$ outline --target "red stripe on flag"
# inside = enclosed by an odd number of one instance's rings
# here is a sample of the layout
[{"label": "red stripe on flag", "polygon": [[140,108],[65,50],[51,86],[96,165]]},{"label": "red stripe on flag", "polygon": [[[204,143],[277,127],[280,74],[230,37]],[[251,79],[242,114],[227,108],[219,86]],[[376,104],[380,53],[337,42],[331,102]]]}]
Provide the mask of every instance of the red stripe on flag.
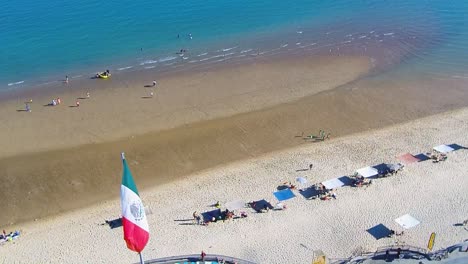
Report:
[{"label": "red stripe on flag", "polygon": [[133,251],[140,253],[143,250],[147,243],[149,239],[149,232],[141,228],[137,225],[128,220],[124,217],[122,217],[123,228],[124,232],[124,238],[126,242],[128,248]]}]

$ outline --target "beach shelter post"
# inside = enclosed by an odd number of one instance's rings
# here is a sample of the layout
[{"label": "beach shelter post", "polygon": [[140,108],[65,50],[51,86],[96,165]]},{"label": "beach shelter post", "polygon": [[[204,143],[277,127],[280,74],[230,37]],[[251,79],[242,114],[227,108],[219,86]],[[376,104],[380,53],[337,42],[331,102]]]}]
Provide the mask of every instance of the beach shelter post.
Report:
[{"label": "beach shelter post", "polygon": [[125,158],[124,153],[121,153],[121,157],[123,164],[123,172],[121,188],[122,223],[123,227],[124,239],[126,241],[127,247],[131,250],[139,253],[140,263],[144,263],[141,252],[146,245],[149,239],[149,229],[147,220],[145,210],[134,181]]}]

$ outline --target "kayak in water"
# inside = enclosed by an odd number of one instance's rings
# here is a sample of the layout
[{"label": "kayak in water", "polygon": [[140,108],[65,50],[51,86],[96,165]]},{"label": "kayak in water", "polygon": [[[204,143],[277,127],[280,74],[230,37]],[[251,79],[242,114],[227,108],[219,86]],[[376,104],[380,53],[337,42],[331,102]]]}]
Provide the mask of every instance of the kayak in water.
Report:
[{"label": "kayak in water", "polygon": [[110,77],[111,75],[109,70],[106,70],[106,71],[99,73],[97,73],[95,77],[97,78],[106,79]]}]

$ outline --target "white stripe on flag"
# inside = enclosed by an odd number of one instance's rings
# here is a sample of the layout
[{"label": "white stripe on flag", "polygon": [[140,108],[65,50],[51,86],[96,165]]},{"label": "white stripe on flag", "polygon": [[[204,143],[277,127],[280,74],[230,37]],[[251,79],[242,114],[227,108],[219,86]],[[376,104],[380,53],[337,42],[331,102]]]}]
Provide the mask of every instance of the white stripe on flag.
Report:
[{"label": "white stripe on flag", "polygon": [[132,223],[149,232],[149,228],[144,207],[140,198],[137,194],[130,189],[123,185],[121,185],[121,194],[122,216],[128,220],[132,222]]}]

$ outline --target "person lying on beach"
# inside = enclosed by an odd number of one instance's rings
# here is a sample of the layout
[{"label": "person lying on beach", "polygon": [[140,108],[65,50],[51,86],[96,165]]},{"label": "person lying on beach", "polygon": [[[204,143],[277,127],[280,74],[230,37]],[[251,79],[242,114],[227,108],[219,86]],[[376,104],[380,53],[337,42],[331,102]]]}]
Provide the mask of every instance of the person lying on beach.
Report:
[{"label": "person lying on beach", "polygon": [[393,230],[390,230],[390,232],[388,236],[388,237],[392,238],[390,237],[397,236],[402,236],[404,233],[404,231],[400,232],[397,232]]},{"label": "person lying on beach", "polygon": [[317,184],[314,184],[313,186],[315,189],[316,190],[321,192],[326,191],[326,187],[321,183]]},{"label": "person lying on beach", "polygon": [[234,216],[233,212],[231,212],[227,209],[224,211],[223,211],[221,215],[223,216],[223,220],[230,219]]},{"label": "person lying on beach", "polygon": [[285,210],[287,208],[286,205],[287,204],[284,204],[280,202],[281,203],[277,203],[274,208],[274,210]]},{"label": "person lying on beach", "polygon": [[254,208],[256,208],[256,202],[254,201],[247,203],[247,207]]},{"label": "person lying on beach", "polygon": [[286,188],[293,189],[297,189],[295,188],[297,187],[290,182],[285,182],[282,184],[288,187]]},{"label": "person lying on beach", "polygon": [[435,152],[431,153],[430,157],[433,161],[433,163],[436,163],[441,161],[445,161],[447,158],[447,156],[445,154],[436,152],[434,153]]},{"label": "person lying on beach", "polygon": [[315,139],[320,138],[320,134],[322,133],[322,130],[319,131],[319,136],[318,136],[311,134],[307,136],[304,138],[305,140],[310,139]]},{"label": "person lying on beach", "polygon": [[269,211],[269,208],[267,204],[266,203],[260,211],[263,213],[265,213]]}]

